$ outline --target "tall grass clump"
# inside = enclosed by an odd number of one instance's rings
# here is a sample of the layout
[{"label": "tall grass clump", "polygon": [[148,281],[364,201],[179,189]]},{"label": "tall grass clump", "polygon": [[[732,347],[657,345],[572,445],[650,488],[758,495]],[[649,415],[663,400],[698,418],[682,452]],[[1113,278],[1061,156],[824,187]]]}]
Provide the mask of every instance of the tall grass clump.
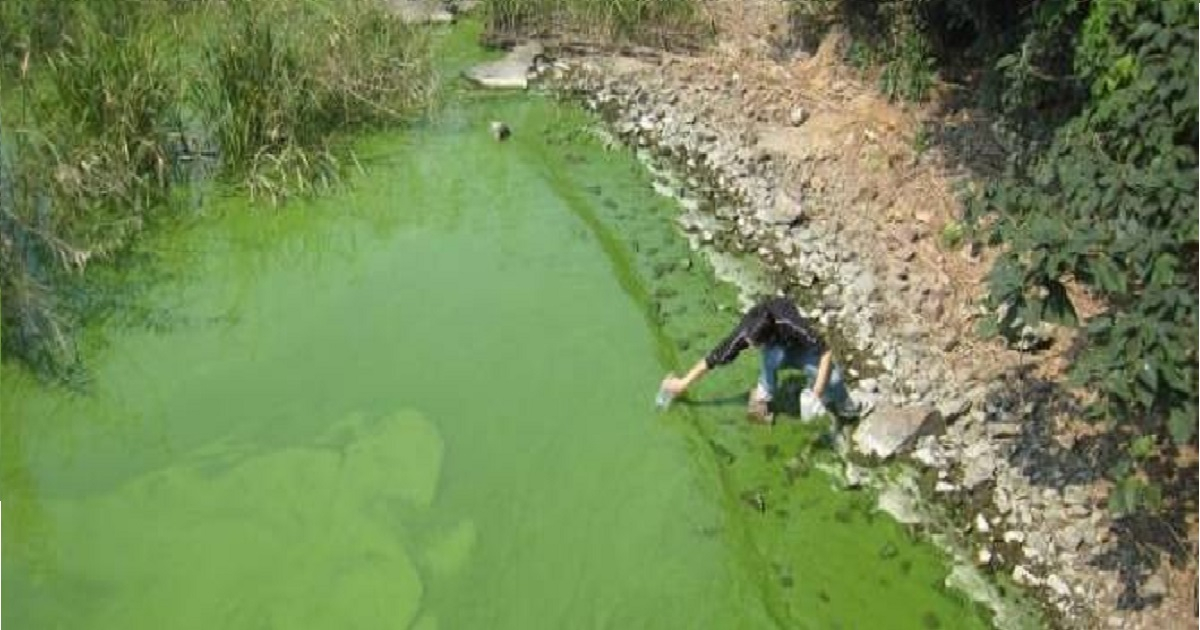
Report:
[{"label": "tall grass clump", "polygon": [[68,2],[60,0],[4,0],[0,5],[0,248],[0,332],[7,357],[21,360],[45,376],[63,376],[77,364],[72,333],[84,311],[63,287],[97,260],[112,259],[126,249],[145,228],[176,214],[179,187],[190,184],[187,165],[202,160],[215,162],[221,179],[273,203],[330,187],[338,178],[347,133],[408,122],[428,104],[435,89],[427,36],[393,18],[380,1],[362,0],[328,3],[276,0],[107,0]]},{"label": "tall grass clump", "polygon": [[484,5],[487,24],[492,32],[502,35],[531,34],[580,37],[614,43],[632,43],[663,47],[692,48],[708,40],[713,32],[713,25],[697,0],[487,0]]},{"label": "tall grass clump", "polygon": [[425,36],[391,17],[379,2],[356,0],[341,4],[337,14],[319,12],[305,4],[235,0],[227,8],[233,29],[224,37],[211,42],[204,53],[211,73],[198,95],[222,152],[226,175],[241,175],[252,195],[278,201],[292,195],[327,188],[337,180],[338,162],[332,143],[347,131],[405,122],[429,100],[434,79]]},{"label": "tall grass clump", "polygon": [[[17,52],[21,61],[9,80],[18,87],[6,100],[9,126],[0,128],[0,291],[3,295],[0,311],[6,350],[44,372],[60,374],[74,364],[72,333],[75,319],[57,289],[62,275],[81,271],[93,260],[115,254],[144,224],[150,213],[165,206],[170,188],[165,147],[166,130],[178,99],[178,88],[158,41],[134,27],[121,36],[108,17],[82,4],[73,5],[54,49],[36,57],[27,34],[6,57],[11,60]],[[59,15],[28,7],[30,15]]]}]

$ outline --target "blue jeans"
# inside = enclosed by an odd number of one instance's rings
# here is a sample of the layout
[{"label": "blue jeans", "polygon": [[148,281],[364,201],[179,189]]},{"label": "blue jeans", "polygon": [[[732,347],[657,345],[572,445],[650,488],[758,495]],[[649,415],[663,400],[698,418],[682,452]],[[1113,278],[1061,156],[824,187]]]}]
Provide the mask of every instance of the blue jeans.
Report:
[{"label": "blue jeans", "polygon": [[[767,394],[768,401],[773,398],[777,388],[777,374],[780,369],[787,368],[803,370],[806,376],[806,386],[811,389],[817,377],[820,358],[820,354],[814,347],[801,351],[777,345],[768,345],[761,348],[762,364],[759,380],[759,388]],[[822,403],[831,411],[836,412],[845,408],[849,402],[849,394],[843,380],[840,368],[836,364],[831,367],[829,379],[823,393]]]}]

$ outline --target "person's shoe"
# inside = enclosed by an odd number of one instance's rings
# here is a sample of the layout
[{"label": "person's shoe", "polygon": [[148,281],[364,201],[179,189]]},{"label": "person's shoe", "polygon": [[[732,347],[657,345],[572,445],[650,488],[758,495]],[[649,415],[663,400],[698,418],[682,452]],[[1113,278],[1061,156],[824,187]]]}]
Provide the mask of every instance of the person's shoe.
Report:
[{"label": "person's shoe", "polygon": [[768,425],[773,424],[774,417],[769,407],[769,401],[751,395],[748,402],[747,411],[748,416],[751,421],[756,423]]}]

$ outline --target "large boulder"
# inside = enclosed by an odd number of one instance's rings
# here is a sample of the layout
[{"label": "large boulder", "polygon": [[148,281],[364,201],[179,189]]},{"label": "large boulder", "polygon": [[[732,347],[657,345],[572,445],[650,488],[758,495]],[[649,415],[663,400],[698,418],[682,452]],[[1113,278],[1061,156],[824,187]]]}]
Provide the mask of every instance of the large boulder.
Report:
[{"label": "large boulder", "polygon": [[482,63],[469,68],[465,73],[466,77],[482,87],[501,89],[527,89],[529,82],[529,75],[538,57],[544,54],[542,46],[536,42],[529,42],[512,48],[501,60]]},{"label": "large boulder", "polygon": [[945,428],[945,423],[940,413],[931,407],[919,405],[902,407],[888,404],[878,408],[860,423],[854,432],[853,439],[856,450],[864,454],[886,459],[909,448],[922,436],[940,434]]}]

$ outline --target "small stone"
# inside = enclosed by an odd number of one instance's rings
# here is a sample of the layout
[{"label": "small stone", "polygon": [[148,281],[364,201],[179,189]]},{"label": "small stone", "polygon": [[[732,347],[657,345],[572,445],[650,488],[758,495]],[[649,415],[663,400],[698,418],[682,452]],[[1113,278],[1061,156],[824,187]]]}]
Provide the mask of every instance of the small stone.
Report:
[{"label": "small stone", "polygon": [[967,398],[955,397],[942,400],[937,406],[938,411],[940,412],[947,422],[952,422],[965,414],[970,410],[971,404]]},{"label": "small stone", "polygon": [[968,449],[968,456],[962,479],[964,487],[971,489],[994,478],[997,463],[994,453],[986,450],[972,456],[971,449]]},{"label": "small stone", "polygon": [[919,462],[928,467],[933,467],[939,462],[935,452],[936,437],[932,436],[924,436],[917,441],[917,446],[913,449],[912,457],[915,461]]},{"label": "small stone", "polygon": [[954,484],[947,482],[943,481],[939,481],[935,484],[934,491],[940,493],[944,493],[953,492],[959,489]]},{"label": "small stone", "polygon": [[1055,540],[1059,546],[1068,551],[1076,551],[1087,537],[1081,529],[1080,525],[1071,525],[1059,529],[1055,535]]},{"label": "small stone", "polygon": [[792,126],[799,126],[806,122],[810,114],[803,107],[797,106],[791,109],[789,116],[789,121]]},{"label": "small stone", "polygon": [[986,534],[990,532],[990,526],[985,516],[981,513],[977,513],[975,520],[975,531],[982,534]]},{"label": "small stone", "polygon": [[1025,538],[1024,533],[1018,530],[1008,530],[1003,535],[1003,539],[1005,543],[1013,543],[1020,544],[1024,542]]},{"label": "small stone", "polygon": [[992,559],[993,555],[990,549],[986,547],[983,547],[978,550],[977,559],[979,564],[984,565],[990,564]]},{"label": "small stone", "polygon": [[1167,585],[1161,574],[1155,573],[1148,578],[1141,586],[1139,590],[1141,595],[1145,598],[1164,598],[1168,593]]},{"label": "small stone", "polygon": [[1019,436],[1021,432],[1020,424],[1016,422],[1007,421],[1005,422],[992,422],[987,425],[987,429],[990,436],[994,438],[1009,438]]},{"label": "small stone", "polygon": [[1083,518],[1089,516],[1090,512],[1088,508],[1081,505],[1069,505],[1066,511],[1068,515],[1074,518]]},{"label": "small stone", "polygon": [[1061,598],[1068,598],[1071,594],[1071,590],[1062,577],[1057,574],[1050,574],[1046,580],[1046,586],[1050,588],[1055,594]]},{"label": "small stone", "polygon": [[1022,585],[1036,585],[1040,583],[1040,579],[1032,573],[1023,565],[1018,565],[1013,569],[1012,577],[1013,581]]}]

